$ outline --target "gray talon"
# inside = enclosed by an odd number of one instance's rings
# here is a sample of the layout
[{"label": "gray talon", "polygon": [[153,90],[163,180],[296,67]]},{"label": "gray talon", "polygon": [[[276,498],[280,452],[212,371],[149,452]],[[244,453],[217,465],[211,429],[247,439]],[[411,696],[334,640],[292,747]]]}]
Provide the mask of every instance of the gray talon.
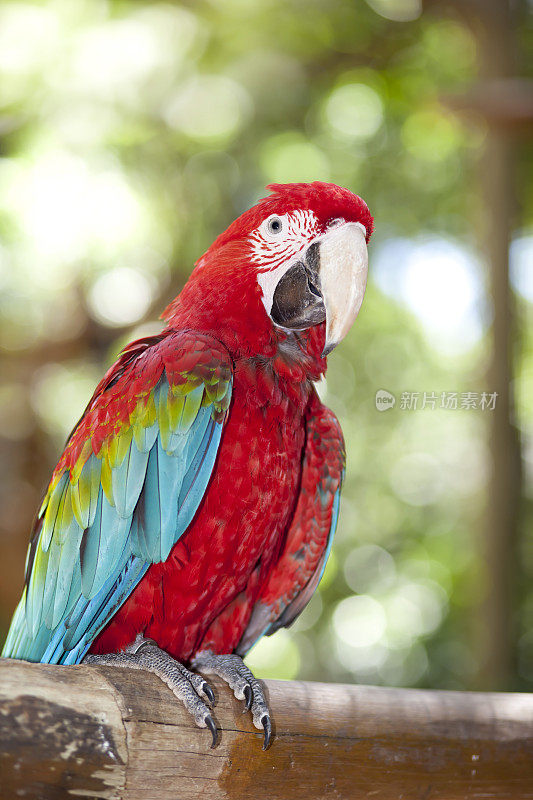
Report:
[{"label": "gray talon", "polygon": [[272,729],[271,722],[269,715],[266,714],[260,719],[264,729],[264,742],[262,748],[264,752],[270,745]]},{"label": "gray talon", "polygon": [[227,682],[237,699],[246,701],[244,711],[251,711],[254,725],[257,729],[264,731],[264,742],[263,749],[268,749],[272,736],[272,726],[264,691],[260,682],[256,679],[251,671],[244,663],[240,656],[233,654],[225,654],[217,655],[207,650],[196,655],[192,660],[192,665],[203,673],[215,674]]},{"label": "gray talon", "polygon": [[253,693],[251,688],[248,684],[244,687],[245,703],[245,707],[243,713],[250,710],[253,700]]},{"label": "gray talon", "polygon": [[215,705],[215,696],[213,691],[210,685],[205,681],[204,682],[202,686],[202,689],[204,693],[208,699],[211,705]]},{"label": "gray talon", "polygon": [[211,715],[207,715],[205,718],[205,722],[207,726],[210,730],[212,735],[212,743],[210,747],[212,749],[216,746],[217,738],[217,729],[214,721]]}]

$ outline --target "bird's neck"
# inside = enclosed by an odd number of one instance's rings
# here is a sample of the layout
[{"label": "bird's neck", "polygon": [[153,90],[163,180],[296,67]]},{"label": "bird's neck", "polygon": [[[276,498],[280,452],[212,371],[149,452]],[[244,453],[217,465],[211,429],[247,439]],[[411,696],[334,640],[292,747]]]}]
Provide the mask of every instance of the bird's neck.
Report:
[{"label": "bird's neck", "polygon": [[324,323],[304,331],[288,332],[274,326],[262,304],[261,291],[254,273],[245,269],[233,259],[227,259],[223,269],[209,260],[201,259],[182,291],[163,314],[170,329],[190,329],[209,334],[224,344],[236,364],[242,364],[243,376],[248,374],[250,380],[267,385],[271,384],[284,394],[292,394],[292,386],[308,384],[321,378],[326,369],[326,359],[321,356],[325,340],[325,328]]},{"label": "bird's neck", "polygon": [[[313,391],[313,382],[319,380],[325,371],[325,359],[311,358],[300,341],[291,336],[278,341],[275,354],[269,358],[254,355],[241,357],[235,360],[235,388],[246,396],[246,405],[264,409],[277,409],[283,420],[288,413],[291,417],[296,413],[303,413]],[[318,353],[321,353],[322,347],[317,346]]]}]

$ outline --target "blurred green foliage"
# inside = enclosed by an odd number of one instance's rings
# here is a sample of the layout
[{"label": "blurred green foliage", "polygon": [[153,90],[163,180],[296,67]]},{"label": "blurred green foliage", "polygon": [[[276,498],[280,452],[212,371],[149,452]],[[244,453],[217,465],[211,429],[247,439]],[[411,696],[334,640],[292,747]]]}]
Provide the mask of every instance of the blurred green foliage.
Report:
[{"label": "blurred green foliage", "polygon": [[[491,391],[484,383],[491,299],[485,296],[483,255],[478,252],[478,229],[485,202],[476,179],[487,127],[480,118],[465,124],[440,100],[468,89],[477,78],[477,49],[473,32],[453,15],[422,14],[419,0],[209,0],[157,3],[122,0],[51,0],[42,3],[4,2],[0,8],[0,332],[2,340],[0,403],[1,526],[0,553],[20,552],[20,570],[33,507],[66,435],[80,414],[97,379],[127,340],[159,328],[153,321],[187,278],[193,263],[227,224],[264,193],[265,183],[320,179],[348,186],[366,199],[377,221],[370,252],[371,283],[357,327],[333,355],[322,394],[341,419],[347,443],[348,469],[336,542],[319,591],[295,626],[257,644],[248,661],[264,676],[458,688],[472,685],[480,665],[476,644],[476,608],[486,586],[478,547],[487,488],[487,411],[439,408],[441,392]],[[531,425],[533,343],[526,329],[533,298],[531,282],[519,265],[532,255],[531,218],[517,232],[516,285],[521,335],[516,362],[517,418],[524,440]],[[516,687],[532,686],[533,669],[526,652],[533,649],[532,543],[523,536],[515,613],[523,655],[511,680]],[[1,612],[6,625],[20,585],[17,575],[6,580]],[[522,205],[531,211],[525,151],[519,150]],[[381,388],[396,394],[395,408],[377,412],[374,393]],[[420,392],[418,410],[400,408],[401,392]],[[436,392],[436,408],[421,408],[423,392]]]}]

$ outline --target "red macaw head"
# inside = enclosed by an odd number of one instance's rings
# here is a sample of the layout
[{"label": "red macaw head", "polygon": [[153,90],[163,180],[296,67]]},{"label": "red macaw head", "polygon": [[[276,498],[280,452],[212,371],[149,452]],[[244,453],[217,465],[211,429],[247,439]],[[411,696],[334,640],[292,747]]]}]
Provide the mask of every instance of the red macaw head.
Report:
[{"label": "red macaw head", "polygon": [[277,342],[313,329],[321,332],[321,357],[325,356],[344,338],[360,310],[366,286],[368,264],[367,245],[373,226],[373,219],[364,201],[350,191],[329,183],[316,182],[309,184],[273,184],[268,187],[272,193],[236,219],[215,241],[198,263],[183,291],[163,314],[171,325],[198,326],[215,334],[232,350],[242,354],[271,355]]}]

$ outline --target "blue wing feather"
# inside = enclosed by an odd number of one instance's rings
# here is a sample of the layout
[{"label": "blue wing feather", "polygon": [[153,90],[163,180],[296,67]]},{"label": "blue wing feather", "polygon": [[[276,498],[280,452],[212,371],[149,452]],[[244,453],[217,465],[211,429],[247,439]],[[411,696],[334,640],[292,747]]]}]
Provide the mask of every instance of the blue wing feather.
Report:
[{"label": "blue wing feather", "polygon": [[[53,663],[78,664],[98,634],[126,599],[152,564],[167,558],[172,548],[191,523],[208,485],[215,462],[223,430],[223,418],[215,417],[213,404],[206,403],[204,384],[194,385],[172,408],[165,405],[173,392],[164,373],[154,391],[157,422],[144,426],[133,418],[129,446],[120,463],[116,453],[109,461],[111,479],[104,492],[104,465],[102,457],[91,454],[82,469],[79,485],[62,476],[49,501],[55,504],[36,534],[39,538],[27,588],[15,613],[3,652],[4,656]],[[40,545],[45,524],[48,550],[42,551]],[[228,404],[232,385],[228,379]],[[36,575],[35,564],[40,563],[40,572]]]},{"label": "blue wing feather", "polygon": [[210,474],[213,468],[216,459],[221,432],[214,429],[214,425],[209,425],[205,432],[201,443],[183,480],[179,498],[179,508],[178,523],[181,528],[187,519],[192,519],[201,501],[203,494],[197,481],[198,474],[204,471]]},{"label": "blue wing feather", "polygon": [[[102,498],[100,526],[98,533],[100,544],[97,554],[96,566],[92,585],[89,593],[89,597],[96,595],[102,587],[110,573],[115,574],[117,567],[117,563],[122,553],[131,528],[131,518],[121,518],[117,513],[115,507],[111,506],[104,493]],[[95,522],[89,531],[89,537],[95,524]]]},{"label": "blue wing feather", "polygon": [[117,514],[124,518],[128,518],[132,515],[145,479],[146,469],[150,451],[140,451],[133,440],[130,445],[126,456],[121,465],[115,468],[112,473],[112,486]]}]

